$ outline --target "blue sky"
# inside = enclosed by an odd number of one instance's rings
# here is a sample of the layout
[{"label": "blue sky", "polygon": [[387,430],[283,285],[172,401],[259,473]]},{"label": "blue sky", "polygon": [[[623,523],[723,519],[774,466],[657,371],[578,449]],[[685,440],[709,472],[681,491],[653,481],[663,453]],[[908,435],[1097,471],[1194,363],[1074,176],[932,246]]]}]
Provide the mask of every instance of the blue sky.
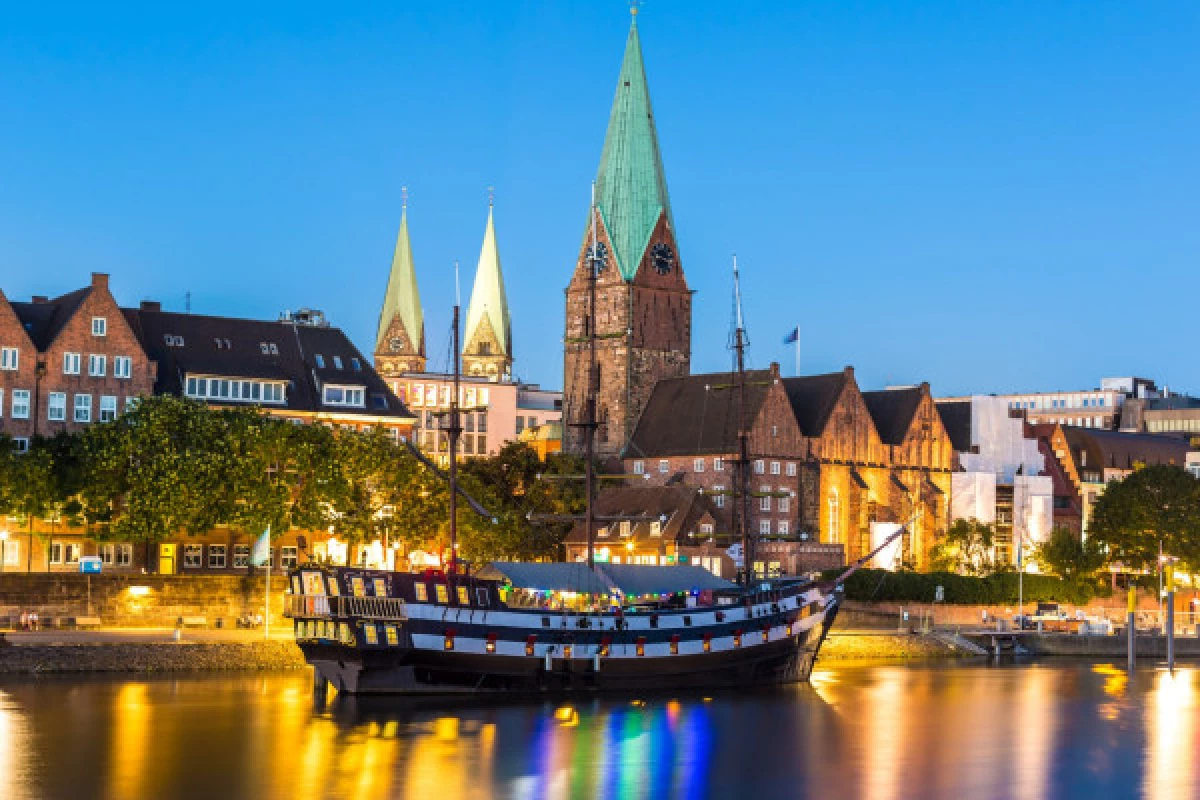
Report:
[{"label": "blue sky", "polygon": [[[729,255],[736,251],[742,266],[754,365],[794,362],[782,336],[799,323],[804,373],[855,366],[863,388],[928,380],[937,394],[1092,387],[1105,375],[1139,374],[1199,392],[1200,128],[1200,3],[1084,2],[723,2],[648,0],[638,19],[685,270],[695,295],[693,369],[726,369],[730,308]],[[499,242],[512,311],[518,375],[559,387],[564,290],[581,238],[629,19],[622,1],[607,2],[411,3],[0,4],[0,286],[13,300],[68,291],[86,283],[90,271],[109,271],[121,303],[154,298],[178,310],[190,290],[194,312],[268,317],[305,305],[319,307],[370,351],[406,184],[432,365],[444,366],[456,258],[469,285],[485,227],[487,186],[495,185]]]}]

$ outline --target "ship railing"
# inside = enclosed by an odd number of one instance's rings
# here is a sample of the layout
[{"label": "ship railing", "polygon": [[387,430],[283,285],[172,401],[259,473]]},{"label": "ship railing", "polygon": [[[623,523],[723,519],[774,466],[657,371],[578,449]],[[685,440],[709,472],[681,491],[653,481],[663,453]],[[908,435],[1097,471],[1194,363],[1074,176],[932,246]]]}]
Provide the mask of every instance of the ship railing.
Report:
[{"label": "ship railing", "polygon": [[285,595],[284,616],[305,618],[322,617],[352,617],[383,620],[407,620],[407,615],[404,600],[399,598],[381,597],[326,596],[312,595]]}]

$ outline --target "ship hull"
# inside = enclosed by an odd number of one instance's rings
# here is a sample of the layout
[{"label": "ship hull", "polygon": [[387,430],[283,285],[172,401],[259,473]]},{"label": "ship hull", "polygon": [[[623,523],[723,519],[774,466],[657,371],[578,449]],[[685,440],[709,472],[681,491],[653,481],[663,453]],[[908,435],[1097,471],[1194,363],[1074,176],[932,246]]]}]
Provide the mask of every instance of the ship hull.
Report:
[{"label": "ship hull", "polygon": [[538,658],[494,654],[416,649],[365,651],[333,644],[312,643],[300,645],[313,669],[318,687],[327,683],[338,691],[353,694],[439,695],[504,693],[559,694],[707,690],[772,685],[807,681],[838,608],[833,602],[804,630],[778,639],[722,651],[654,657],[566,658],[550,656]]}]

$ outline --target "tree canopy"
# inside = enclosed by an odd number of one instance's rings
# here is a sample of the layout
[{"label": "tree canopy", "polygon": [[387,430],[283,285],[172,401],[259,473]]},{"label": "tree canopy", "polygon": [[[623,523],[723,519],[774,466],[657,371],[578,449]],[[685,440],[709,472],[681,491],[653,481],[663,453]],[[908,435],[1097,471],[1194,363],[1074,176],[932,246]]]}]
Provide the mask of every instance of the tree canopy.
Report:
[{"label": "tree canopy", "polygon": [[[11,446],[0,446],[0,511],[35,518],[55,513],[81,520],[97,537],[149,543],[180,534],[199,534],[222,524],[255,536],[268,527],[276,537],[290,530],[329,531],[351,544],[382,540],[437,552],[448,545],[448,488],[445,481],[380,429],[363,432],[335,430],[320,424],[297,425],[253,409],[215,410],[192,400],[159,395],[148,398],[113,421],[91,426],[82,433],[35,440],[28,453],[17,455]],[[542,463],[527,445],[512,443],[495,457],[471,459],[460,466],[461,486],[492,513],[485,518],[459,503],[459,552],[468,559],[557,557],[568,526],[533,524],[529,513],[572,513],[583,509],[580,483],[538,479],[544,473],[580,473],[579,460],[557,455]]]},{"label": "tree canopy", "polygon": [[1200,482],[1181,467],[1157,464],[1137,470],[1119,482],[1111,482],[1096,502],[1088,534],[1107,549],[1110,557],[1133,569],[1152,568],[1157,562],[1160,544],[1164,553],[1179,558],[1190,571],[1200,571]]}]

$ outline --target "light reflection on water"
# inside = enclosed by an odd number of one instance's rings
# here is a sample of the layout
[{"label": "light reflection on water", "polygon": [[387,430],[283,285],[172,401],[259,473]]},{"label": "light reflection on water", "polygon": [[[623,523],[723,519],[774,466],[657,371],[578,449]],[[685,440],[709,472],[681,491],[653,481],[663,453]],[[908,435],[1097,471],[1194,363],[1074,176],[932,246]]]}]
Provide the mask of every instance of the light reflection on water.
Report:
[{"label": "light reflection on water", "polygon": [[57,679],[0,683],[0,798],[234,798],[255,797],[453,800],[457,798],[702,797],[971,798],[1200,798],[1200,672],[1190,666],[1174,673],[1146,668],[1131,677],[1113,665],[1060,664],[1013,667],[860,667],[818,670],[811,686],[717,695],[494,704],[338,697],[314,705],[307,674],[147,680]]}]

